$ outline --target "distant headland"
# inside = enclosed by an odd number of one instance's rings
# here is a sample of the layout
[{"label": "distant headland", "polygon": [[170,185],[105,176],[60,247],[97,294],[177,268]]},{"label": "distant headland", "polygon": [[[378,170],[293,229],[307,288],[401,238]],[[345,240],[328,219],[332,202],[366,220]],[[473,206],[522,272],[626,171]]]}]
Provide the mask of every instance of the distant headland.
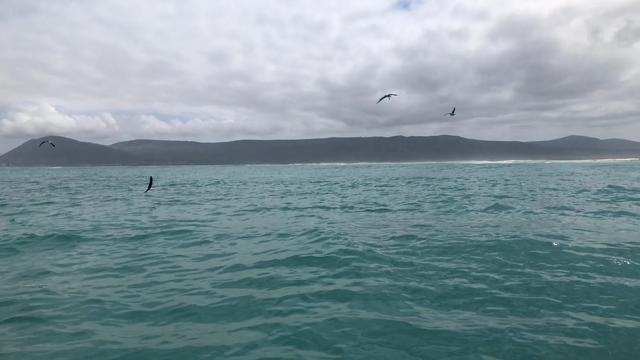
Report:
[{"label": "distant headland", "polygon": [[[387,162],[505,160],[571,160],[640,157],[640,142],[618,139],[602,139],[574,135],[553,140],[525,142],[517,141],[495,141],[477,140],[447,135],[433,136],[351,137],[290,140],[243,140],[213,143],[185,141],[135,140],[116,143],[108,146],[56,136],[50,136],[29,140],[0,157],[0,166],[83,166],[106,165],[204,165],[259,164],[329,163],[372,162]],[[55,146],[38,146],[44,141],[51,141]]]}]

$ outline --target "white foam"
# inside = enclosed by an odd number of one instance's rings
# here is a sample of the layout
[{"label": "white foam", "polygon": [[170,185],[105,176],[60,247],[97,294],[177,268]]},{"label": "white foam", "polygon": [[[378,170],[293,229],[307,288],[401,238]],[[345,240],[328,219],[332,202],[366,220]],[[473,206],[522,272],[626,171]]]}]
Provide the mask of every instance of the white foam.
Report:
[{"label": "white foam", "polygon": [[609,158],[607,159],[591,159],[569,160],[530,160],[522,159],[500,160],[475,160],[441,161],[425,161],[403,162],[352,162],[346,163],[342,162],[336,163],[301,163],[287,164],[285,165],[304,166],[347,166],[370,165],[407,165],[430,164],[514,164],[541,164],[564,163],[600,163],[617,162],[638,161],[640,158]]}]

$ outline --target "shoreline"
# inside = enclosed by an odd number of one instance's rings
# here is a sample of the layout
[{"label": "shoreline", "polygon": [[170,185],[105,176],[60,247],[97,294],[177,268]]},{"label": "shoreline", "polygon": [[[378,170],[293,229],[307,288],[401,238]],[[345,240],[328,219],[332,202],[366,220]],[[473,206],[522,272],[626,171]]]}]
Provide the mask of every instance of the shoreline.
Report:
[{"label": "shoreline", "polygon": [[75,165],[67,166],[29,165],[0,165],[0,168],[45,168],[49,169],[70,168],[109,167],[154,167],[177,166],[352,166],[375,165],[407,165],[450,164],[488,165],[499,164],[503,165],[522,164],[551,164],[572,163],[576,164],[585,163],[613,163],[639,161],[640,158],[598,158],[594,159],[565,159],[561,160],[553,159],[519,159],[497,160],[451,160],[435,161],[431,160],[427,161],[369,162],[331,162],[309,163],[276,163],[262,164],[258,163],[238,164],[141,164],[137,165],[127,164]]}]

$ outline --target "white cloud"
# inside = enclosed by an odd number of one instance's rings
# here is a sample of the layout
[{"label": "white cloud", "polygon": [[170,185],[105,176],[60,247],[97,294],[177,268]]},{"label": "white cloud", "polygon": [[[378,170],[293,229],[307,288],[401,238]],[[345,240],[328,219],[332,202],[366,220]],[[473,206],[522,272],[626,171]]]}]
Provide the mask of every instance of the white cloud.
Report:
[{"label": "white cloud", "polygon": [[38,136],[64,134],[97,137],[103,137],[111,135],[119,129],[116,120],[108,113],[103,113],[95,116],[79,115],[69,115],[61,113],[49,104],[40,104],[34,106],[26,107],[20,110],[8,114],[6,118],[0,119],[0,135],[11,137]]}]

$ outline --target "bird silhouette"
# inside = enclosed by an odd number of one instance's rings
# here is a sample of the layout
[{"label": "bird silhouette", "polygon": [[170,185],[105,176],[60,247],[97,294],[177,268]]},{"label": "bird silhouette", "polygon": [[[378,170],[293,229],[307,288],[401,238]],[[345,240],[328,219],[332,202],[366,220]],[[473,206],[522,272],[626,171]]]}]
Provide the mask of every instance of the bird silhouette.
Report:
[{"label": "bird silhouette", "polygon": [[446,115],[453,116],[457,115],[455,113],[456,108],[454,107],[452,111],[448,113],[443,114]]},{"label": "bird silhouette", "polygon": [[148,184],[148,188],[143,192],[146,193],[152,189],[153,182],[153,178],[154,177],[150,176],[149,182]]},{"label": "bird silhouette", "polygon": [[396,94],[391,93],[387,94],[383,96],[378,100],[376,104],[380,102],[386,98],[390,100],[391,100],[391,96],[399,96]]},{"label": "bird silhouette", "polygon": [[46,140],[42,141],[39,145],[40,148],[43,144],[47,143],[51,145],[53,147],[55,147],[55,144],[49,140]]}]

